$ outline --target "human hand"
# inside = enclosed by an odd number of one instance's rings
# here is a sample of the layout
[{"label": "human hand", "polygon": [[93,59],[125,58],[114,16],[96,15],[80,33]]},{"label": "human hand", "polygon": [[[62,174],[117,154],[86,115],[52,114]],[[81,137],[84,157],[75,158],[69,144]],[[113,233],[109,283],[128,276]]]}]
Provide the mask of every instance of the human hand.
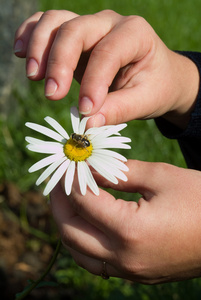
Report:
[{"label": "human hand", "polygon": [[95,196],[88,190],[86,196],[82,196],[79,191],[78,183],[75,182],[71,196],[67,197],[59,183],[51,193],[51,204],[54,217],[58,225],[64,245],[69,250],[77,264],[94,274],[101,275],[104,260],[106,264],[106,270],[109,276],[119,277],[146,284],[151,284],[175,281],[197,277],[201,275],[201,246],[200,242],[201,230],[201,203],[200,186],[201,174],[197,171],[184,169],[162,163],[150,163],[131,160],[128,163],[129,169],[127,182],[120,182],[116,187],[100,178],[96,178],[102,186],[116,188],[123,191],[133,193],[139,192],[142,196],[138,203],[118,200],[104,190],[100,190],[100,197]]},{"label": "human hand", "polygon": [[80,82],[79,109],[83,114],[94,115],[89,121],[89,126],[96,126],[126,122],[133,119],[144,119],[162,116],[182,128],[186,126],[195,102],[199,83],[199,77],[197,69],[192,61],[168,49],[152,28],[143,18],[136,16],[122,16],[112,11],[103,11],[93,15],[81,16],[68,11],[49,11],[37,13],[23,23],[16,32],[15,44],[18,40],[16,56],[27,58],[27,74],[31,80],[46,79],[46,95],[48,99],[57,100],[63,98],[69,91],[73,76]]}]

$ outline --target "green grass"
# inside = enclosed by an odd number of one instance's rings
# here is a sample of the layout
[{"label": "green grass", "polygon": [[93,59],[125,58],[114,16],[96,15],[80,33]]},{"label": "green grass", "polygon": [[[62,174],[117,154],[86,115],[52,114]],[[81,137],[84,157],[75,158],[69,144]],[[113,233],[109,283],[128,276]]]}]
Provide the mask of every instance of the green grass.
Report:
[{"label": "green grass", "polygon": [[[39,174],[28,174],[27,170],[35,161],[39,159],[39,155],[28,152],[25,148],[24,137],[31,133],[24,125],[25,121],[30,121],[39,123],[43,123],[43,119],[47,114],[59,120],[63,126],[69,128],[69,107],[77,102],[79,91],[79,85],[73,81],[72,87],[68,95],[65,99],[55,102],[46,100],[43,92],[44,82],[30,82],[29,89],[18,86],[17,81],[13,88],[13,94],[18,107],[18,111],[11,114],[6,125],[1,119],[0,122],[3,136],[0,142],[0,182],[5,181],[14,181],[23,191],[32,188],[36,188],[34,183]],[[170,0],[98,0],[94,1],[80,0],[71,1],[59,0],[55,1],[51,0],[41,0],[39,9],[44,11],[50,9],[64,9],[71,10],[79,14],[90,14],[105,9],[112,9],[123,15],[137,14],[143,16],[153,27],[158,34],[171,49],[186,50],[200,50],[200,39],[201,35],[200,16],[201,3],[197,0],[192,3],[188,0],[180,0],[176,1]],[[193,280],[182,283],[175,283],[151,287],[135,284],[131,285],[118,279],[115,279],[108,283],[102,281],[92,276],[83,270],[71,265],[73,261],[70,260],[61,262],[61,272],[56,274],[58,281],[79,290],[78,295],[85,299],[136,299],[140,300],[173,299],[199,299],[201,290],[201,280]],[[131,121],[123,134],[132,138],[132,150],[124,153],[128,158],[139,159],[145,161],[161,161],[184,167],[185,163],[176,141],[168,140],[162,136],[156,127],[154,121]],[[122,197],[127,200],[134,196],[121,193],[115,193],[115,197]],[[91,289],[86,289],[87,284]],[[92,290],[94,294],[89,293]],[[67,271],[65,267],[69,267]],[[98,294],[98,298],[94,297]]]}]

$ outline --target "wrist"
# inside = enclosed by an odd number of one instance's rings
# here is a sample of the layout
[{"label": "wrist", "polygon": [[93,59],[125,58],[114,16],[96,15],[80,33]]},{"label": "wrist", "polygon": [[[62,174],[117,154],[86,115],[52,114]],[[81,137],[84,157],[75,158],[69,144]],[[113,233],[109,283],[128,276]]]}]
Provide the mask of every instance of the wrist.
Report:
[{"label": "wrist", "polygon": [[174,83],[175,97],[174,104],[171,110],[162,117],[182,129],[186,128],[188,124],[198,96],[200,81],[200,76],[196,61],[191,58],[193,52],[184,52],[176,53],[171,51],[171,55],[172,65],[174,66],[173,71]]}]

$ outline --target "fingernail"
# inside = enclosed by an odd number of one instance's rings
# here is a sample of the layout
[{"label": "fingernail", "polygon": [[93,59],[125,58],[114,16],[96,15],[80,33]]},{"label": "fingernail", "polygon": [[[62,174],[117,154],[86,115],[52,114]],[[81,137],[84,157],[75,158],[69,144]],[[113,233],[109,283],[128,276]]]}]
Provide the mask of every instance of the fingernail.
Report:
[{"label": "fingernail", "polygon": [[93,125],[93,127],[100,127],[105,125],[106,119],[105,121],[105,116],[101,113],[96,114],[95,116],[93,116],[91,121]]},{"label": "fingernail", "polygon": [[89,114],[92,110],[93,106],[93,102],[88,97],[84,97],[80,99],[79,104],[79,109],[80,113],[86,115],[84,114]]},{"label": "fingernail", "polygon": [[29,60],[27,64],[27,68],[26,73],[27,73],[27,77],[31,77],[36,75],[38,71],[38,64],[36,60],[32,58],[30,59]]},{"label": "fingernail", "polygon": [[56,84],[55,80],[50,78],[50,79],[47,80],[45,88],[45,96],[53,96],[55,93],[58,87],[57,82]]},{"label": "fingernail", "polygon": [[17,40],[14,46],[14,53],[18,53],[22,51],[23,47],[23,43],[22,40]]}]

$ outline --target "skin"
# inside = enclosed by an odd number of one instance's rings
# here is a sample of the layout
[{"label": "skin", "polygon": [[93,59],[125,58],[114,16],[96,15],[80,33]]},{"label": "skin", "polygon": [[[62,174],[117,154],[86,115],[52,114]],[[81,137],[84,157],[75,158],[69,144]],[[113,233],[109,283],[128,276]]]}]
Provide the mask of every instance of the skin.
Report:
[{"label": "skin", "polygon": [[[112,11],[103,11],[93,15],[82,16],[66,11],[49,11],[35,13],[21,25],[16,32],[14,46],[17,57],[26,58],[27,76],[32,80],[40,80],[45,78],[45,94],[49,100],[59,100],[68,93],[74,76],[80,83],[79,108],[82,114],[92,116],[87,126],[98,126],[106,124],[116,124],[134,119],[146,119],[161,116],[182,129],[186,128],[196,101],[199,85],[199,76],[197,68],[191,60],[172,51],[162,42],[153,29],[143,18],[136,16],[124,17]],[[78,265],[97,275],[101,274],[103,267],[102,261],[107,261],[106,270],[109,275],[149,284],[173,281],[201,276],[201,246],[200,242],[201,230],[200,221],[201,205],[200,185],[201,175],[199,171],[188,170],[161,163],[151,163],[129,160],[128,183],[121,182],[115,187],[95,174],[94,175],[100,186],[113,188],[132,193],[139,193],[143,196],[138,203],[116,199],[104,190],[100,190],[100,197],[94,196],[89,190],[84,198],[80,193],[76,179],[71,195],[67,197],[63,190],[62,183],[59,183],[51,193],[51,202],[53,214],[59,228],[64,245],[68,248]]]},{"label": "skin", "polygon": [[[39,12],[28,19],[20,26],[15,35],[15,42],[22,41],[22,50],[17,49],[16,55],[20,57],[26,57],[27,65],[27,76],[32,80],[46,79],[45,95],[52,100],[62,99],[69,91],[73,76],[80,82],[79,109],[85,115],[96,115],[91,121],[91,125],[116,124],[134,119],[141,119],[154,118],[162,115],[182,128],[186,126],[195,101],[198,90],[199,75],[196,67],[192,61],[187,58],[177,54],[167,48],[151,27],[143,18],[136,16],[124,17],[112,11],[103,11],[93,15],[85,16],[79,16],[69,11],[48,11],[44,13]],[[189,87],[189,78],[191,83]]]},{"label": "skin", "polygon": [[96,175],[97,182],[102,186],[115,188],[130,193],[139,192],[142,196],[137,203],[115,198],[104,190],[100,190],[100,197],[96,196],[88,190],[86,196],[82,196],[79,191],[78,181],[74,183],[72,194],[67,198],[61,184],[57,185],[51,195],[51,204],[54,217],[58,225],[63,243],[70,252],[77,264],[94,274],[100,275],[103,267],[101,262],[106,260],[107,272],[110,276],[120,277],[145,284],[153,284],[193,278],[201,275],[201,248],[200,244],[201,226],[200,214],[201,210],[201,197],[198,191],[200,187],[201,175],[200,171],[189,170],[162,163],[152,163],[130,160],[126,163],[130,169],[127,182],[120,182],[116,187]]}]

